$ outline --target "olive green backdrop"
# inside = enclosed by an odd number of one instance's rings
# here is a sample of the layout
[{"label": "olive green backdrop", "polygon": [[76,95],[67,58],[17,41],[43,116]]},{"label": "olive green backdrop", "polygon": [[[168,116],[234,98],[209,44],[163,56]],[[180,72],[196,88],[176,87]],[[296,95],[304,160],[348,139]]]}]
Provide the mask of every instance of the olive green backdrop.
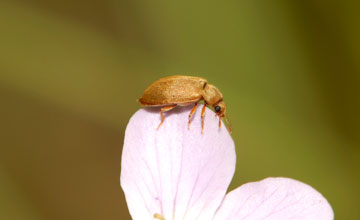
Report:
[{"label": "olive green backdrop", "polygon": [[205,77],[221,90],[228,106],[228,116],[233,125],[233,136],[237,150],[237,170],[230,189],[249,181],[255,181],[270,176],[287,176],[306,182],[321,192],[331,203],[337,219],[360,220],[360,148],[359,98],[360,64],[360,33],[359,8],[355,0],[335,1],[254,1],[250,0],[234,1],[133,1],[1,0],[0,8],[0,219],[15,220],[52,220],[75,219],[100,220],[131,219],[119,184],[120,162],[124,130],[130,117],[139,107],[136,100],[150,83],[164,75],[183,74]]}]

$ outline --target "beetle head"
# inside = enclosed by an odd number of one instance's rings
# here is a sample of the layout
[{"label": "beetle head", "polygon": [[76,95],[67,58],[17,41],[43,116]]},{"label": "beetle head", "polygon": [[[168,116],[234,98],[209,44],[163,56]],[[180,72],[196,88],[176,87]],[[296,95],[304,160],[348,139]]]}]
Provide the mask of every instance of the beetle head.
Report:
[{"label": "beetle head", "polygon": [[222,101],[219,102],[213,105],[214,108],[217,116],[219,116],[219,127],[221,126],[221,122],[222,118],[225,118],[228,126],[228,130],[231,134],[232,132],[232,130],[231,125],[226,115],[225,116],[226,110],[226,106],[224,102]]},{"label": "beetle head", "polygon": [[219,102],[213,105],[214,108],[217,116],[220,116],[218,117],[223,118],[225,115],[226,110],[226,106],[224,102],[222,101]]}]

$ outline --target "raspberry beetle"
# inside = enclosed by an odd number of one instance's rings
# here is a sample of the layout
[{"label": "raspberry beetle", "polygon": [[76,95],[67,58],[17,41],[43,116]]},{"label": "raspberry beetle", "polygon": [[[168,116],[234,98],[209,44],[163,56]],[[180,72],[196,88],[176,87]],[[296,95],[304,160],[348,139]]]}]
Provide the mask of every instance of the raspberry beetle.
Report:
[{"label": "raspberry beetle", "polygon": [[228,124],[228,129],[231,134],[232,130],[226,116],[226,106],[224,102],[222,93],[213,85],[208,83],[206,79],[199,77],[189,76],[175,75],[162,78],[152,83],[145,91],[138,101],[143,107],[161,107],[160,111],[161,121],[158,127],[158,130],[164,121],[164,117],[163,113],[169,111],[177,106],[184,106],[194,104],[188,118],[188,128],[190,127],[191,119],[198,105],[199,101],[204,100],[204,103],[201,114],[201,119],[202,127],[201,131],[203,134],[204,124],[204,118],[206,106],[209,105],[213,106],[217,116],[219,117],[219,127],[221,127],[221,121],[224,116]]}]

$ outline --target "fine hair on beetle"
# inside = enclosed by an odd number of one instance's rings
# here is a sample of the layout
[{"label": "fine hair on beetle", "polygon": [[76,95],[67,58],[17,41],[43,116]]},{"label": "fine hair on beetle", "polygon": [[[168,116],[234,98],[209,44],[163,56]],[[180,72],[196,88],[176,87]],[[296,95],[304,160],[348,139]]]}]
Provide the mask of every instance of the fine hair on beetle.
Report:
[{"label": "fine hair on beetle", "polygon": [[161,121],[157,128],[159,129],[163,123],[165,118],[163,113],[169,111],[178,106],[185,106],[193,104],[194,105],[188,117],[188,130],[190,127],[191,119],[200,101],[203,101],[204,103],[201,113],[201,133],[203,133],[204,127],[204,122],[205,110],[208,105],[211,105],[214,109],[215,113],[219,118],[219,127],[221,127],[221,121],[223,117],[228,125],[228,129],[231,134],[232,131],[231,126],[226,115],[226,105],[223,100],[223,94],[213,85],[208,83],[206,79],[199,77],[189,76],[175,75],[162,78],[154,82],[145,90],[143,94],[137,101],[144,107],[161,107],[160,111]]}]

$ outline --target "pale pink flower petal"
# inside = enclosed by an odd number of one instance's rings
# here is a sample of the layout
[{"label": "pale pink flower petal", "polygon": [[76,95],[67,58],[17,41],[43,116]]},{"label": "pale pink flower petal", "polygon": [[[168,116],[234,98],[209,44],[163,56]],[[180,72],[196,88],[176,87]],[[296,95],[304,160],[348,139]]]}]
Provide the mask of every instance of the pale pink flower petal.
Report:
[{"label": "pale pink flower petal", "polygon": [[318,192],[310,186],[295,180],[287,178],[267,178],[267,179],[257,182],[248,183],[243,185],[226,195],[225,199],[215,216],[214,220],[298,220],[329,220],[333,219],[333,212],[327,200]]},{"label": "pale pink flower petal", "polygon": [[200,114],[202,106],[200,105],[193,118],[190,130],[187,129],[188,116],[192,106],[186,107],[179,107],[166,113],[164,124],[157,130],[158,125],[160,121],[159,108],[151,109],[141,109],[133,115],[126,129],[124,145],[122,157],[121,184],[125,194],[129,210],[133,220],[144,220],[153,219],[153,214],[158,213],[163,215],[166,220],[208,220],[213,218],[216,210],[222,201],[235,169],[235,151],[233,141],[223,124],[221,128],[218,127],[218,119],[210,109],[206,109],[204,134],[201,136],[201,123]]}]

